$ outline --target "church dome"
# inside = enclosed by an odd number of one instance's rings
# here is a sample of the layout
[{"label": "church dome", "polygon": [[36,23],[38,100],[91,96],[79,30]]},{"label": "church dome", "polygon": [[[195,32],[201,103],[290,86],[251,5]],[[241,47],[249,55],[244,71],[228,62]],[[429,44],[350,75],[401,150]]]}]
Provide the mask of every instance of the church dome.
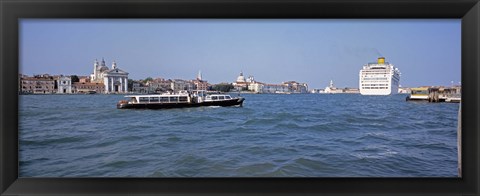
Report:
[{"label": "church dome", "polygon": [[240,74],[237,78],[236,82],[238,83],[242,82],[246,82],[245,79],[244,75],[243,77],[243,72],[240,72]]},{"label": "church dome", "polygon": [[101,66],[96,69],[100,72],[103,72],[107,70],[109,70],[109,68],[105,66]]}]

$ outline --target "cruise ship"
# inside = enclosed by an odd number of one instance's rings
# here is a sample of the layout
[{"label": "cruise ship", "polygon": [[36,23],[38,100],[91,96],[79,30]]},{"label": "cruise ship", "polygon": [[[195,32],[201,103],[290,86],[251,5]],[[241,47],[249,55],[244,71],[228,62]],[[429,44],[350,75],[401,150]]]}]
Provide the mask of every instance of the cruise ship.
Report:
[{"label": "cruise ship", "polygon": [[399,93],[398,92],[400,76],[400,71],[391,64],[385,61],[385,57],[379,57],[376,63],[369,63],[363,66],[359,74],[359,84],[360,94],[365,95],[387,95]]}]

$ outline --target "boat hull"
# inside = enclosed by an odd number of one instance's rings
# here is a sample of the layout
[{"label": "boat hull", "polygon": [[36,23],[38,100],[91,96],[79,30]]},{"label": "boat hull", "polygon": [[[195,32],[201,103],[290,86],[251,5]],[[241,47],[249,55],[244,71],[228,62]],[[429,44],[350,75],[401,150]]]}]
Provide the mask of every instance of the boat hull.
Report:
[{"label": "boat hull", "polygon": [[423,95],[417,96],[419,95],[415,96],[409,95],[406,97],[406,101],[428,101],[429,97],[428,99],[428,95]]},{"label": "boat hull", "polygon": [[208,106],[219,106],[223,107],[234,106],[242,106],[245,99],[243,98],[235,98],[230,100],[216,101],[209,102],[195,103],[191,103],[187,102],[183,103],[137,103],[133,104],[129,103],[121,102],[117,104],[117,108],[120,109],[160,109],[181,108],[197,107]]}]

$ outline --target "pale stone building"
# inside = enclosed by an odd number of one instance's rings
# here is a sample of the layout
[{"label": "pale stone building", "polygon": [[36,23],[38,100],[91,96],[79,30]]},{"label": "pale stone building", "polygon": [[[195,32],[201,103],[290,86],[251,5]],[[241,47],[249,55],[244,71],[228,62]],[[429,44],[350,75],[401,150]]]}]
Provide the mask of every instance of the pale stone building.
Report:
[{"label": "pale stone building", "polygon": [[200,70],[199,72],[196,79],[191,81],[193,84],[195,90],[208,90],[208,88],[210,85],[207,81],[202,79],[202,74]]},{"label": "pale stone building", "polygon": [[173,79],[171,83],[171,89],[175,92],[173,93],[178,93],[180,91],[185,90],[189,91],[193,90],[194,84],[190,82],[185,80],[179,79]]},{"label": "pale stone building", "polygon": [[132,85],[132,87],[131,91],[135,93],[139,93],[146,94],[149,92],[149,87],[144,85],[143,83],[134,81]]},{"label": "pale stone building", "polygon": [[147,91],[147,92],[152,93],[163,93],[171,91],[173,91],[172,87],[171,86],[172,80],[168,79],[158,78],[155,79],[146,83]]},{"label": "pale stone building", "polygon": [[59,76],[57,82],[57,86],[58,88],[57,93],[64,94],[71,94],[72,92],[72,86],[71,77],[69,76]]},{"label": "pale stone building", "polygon": [[237,91],[248,90],[248,88],[249,84],[254,82],[253,76],[251,76],[247,79],[243,76],[243,72],[242,70],[236,80],[236,81],[232,83],[232,84]]},{"label": "pale stone building", "polygon": [[33,77],[29,77],[25,76],[20,79],[21,88],[20,92],[24,94],[51,94],[56,93],[55,82],[54,78],[53,77],[48,75],[49,74],[46,74],[42,75],[36,75]]},{"label": "pale stone building", "polygon": [[332,79],[329,84],[329,86],[327,86],[323,92],[324,93],[334,94],[337,93],[342,93],[343,91],[342,89],[338,89],[338,88],[334,86],[333,81]]},{"label": "pale stone building", "polygon": [[288,86],[281,84],[264,84],[262,89],[262,93],[288,93],[290,92]]},{"label": "pale stone building", "polygon": [[308,85],[305,83],[299,83],[295,81],[286,81],[288,82],[283,82],[283,85],[288,86],[290,92],[295,93],[308,93]]},{"label": "pale stone building", "polygon": [[262,93],[264,84],[262,83],[257,82],[253,82],[249,84],[248,89],[250,91],[252,91],[256,93]]},{"label": "pale stone building", "polygon": [[103,83],[105,87],[105,93],[128,93],[128,73],[118,68],[115,61],[112,64],[111,70],[106,66],[103,58],[100,65],[97,60],[95,60],[94,67],[94,71],[91,77],[91,83]]}]

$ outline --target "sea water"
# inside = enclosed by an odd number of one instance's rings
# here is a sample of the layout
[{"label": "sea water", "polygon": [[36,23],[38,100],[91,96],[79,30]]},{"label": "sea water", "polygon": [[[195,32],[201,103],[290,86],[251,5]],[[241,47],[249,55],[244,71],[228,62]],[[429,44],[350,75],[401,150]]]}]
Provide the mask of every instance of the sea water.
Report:
[{"label": "sea water", "polygon": [[125,97],[121,95],[19,95],[19,177],[457,177],[457,125],[459,103],[447,103],[407,102],[404,95],[378,96],[364,96],[356,94],[244,94],[245,101],[243,107],[206,107],[159,110],[116,110],[116,103]]}]

